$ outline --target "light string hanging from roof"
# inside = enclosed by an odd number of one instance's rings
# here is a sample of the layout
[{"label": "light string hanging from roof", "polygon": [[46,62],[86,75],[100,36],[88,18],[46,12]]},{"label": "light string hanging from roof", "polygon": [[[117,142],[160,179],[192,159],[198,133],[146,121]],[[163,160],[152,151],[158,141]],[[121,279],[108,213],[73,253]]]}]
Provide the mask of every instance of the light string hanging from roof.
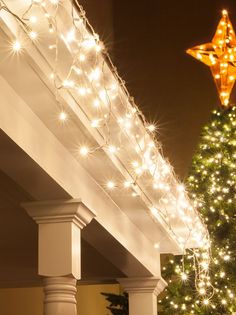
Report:
[{"label": "light string hanging from roof", "polygon": [[[58,13],[62,4],[60,0],[31,0],[29,5],[24,11],[21,17],[14,14],[6,5],[4,1],[0,0],[0,9],[4,10],[16,18],[30,38],[34,42],[40,41],[39,35],[40,29],[39,25],[45,18],[49,34],[54,37],[48,48],[54,56],[54,68],[50,76],[55,88],[56,97],[60,103],[59,92],[63,90],[77,93],[81,99],[88,97],[93,109],[86,113],[92,128],[96,129],[102,139],[103,143],[93,147],[82,145],[79,150],[80,154],[85,157],[97,151],[102,149],[119,158],[119,151],[128,151],[119,140],[123,134],[131,139],[136,154],[139,159],[123,164],[128,175],[123,184],[118,186],[115,181],[109,180],[105,186],[111,194],[113,189],[121,186],[131,190],[133,196],[142,196],[148,201],[151,217],[155,220],[161,220],[173,235],[184,251],[189,239],[184,239],[177,234],[173,226],[176,217],[181,217],[189,231],[189,238],[193,238],[199,246],[203,246],[207,256],[206,260],[210,260],[208,234],[202,228],[203,224],[196,213],[197,202],[191,203],[183,186],[178,182],[170,165],[163,157],[161,147],[155,135],[155,125],[148,123],[126,88],[125,83],[119,75],[107,51],[85,16],[85,12],[76,0],[77,12],[71,2],[67,1],[71,8],[71,27],[64,32],[59,31]],[[59,68],[60,60],[60,50],[62,45],[72,54],[72,61],[63,78]],[[19,54],[24,48],[22,43],[17,39],[12,44],[12,49]],[[158,205],[147,195],[146,188],[158,193]],[[119,99],[119,109],[123,108],[123,115],[116,119],[117,110],[115,100]],[[147,176],[151,177],[150,184],[143,189],[142,179]],[[63,122],[69,117],[64,109],[58,116]],[[119,135],[115,134],[112,130],[114,119],[119,127]],[[107,63],[113,75],[107,78]],[[208,269],[198,271],[207,275]],[[91,118],[91,112],[97,115]],[[183,271],[182,277],[183,281],[185,276]],[[169,211],[170,203],[172,211]],[[92,100],[93,95],[97,96]],[[89,34],[85,26],[89,29]]]}]

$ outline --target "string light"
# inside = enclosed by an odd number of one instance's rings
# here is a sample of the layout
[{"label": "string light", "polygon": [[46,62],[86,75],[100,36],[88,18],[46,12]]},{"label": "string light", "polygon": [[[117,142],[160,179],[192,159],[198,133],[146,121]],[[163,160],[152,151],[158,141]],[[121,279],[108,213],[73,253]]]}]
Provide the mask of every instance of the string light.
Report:
[{"label": "string light", "polygon": [[[56,20],[60,18],[57,10],[59,1],[49,0],[33,0],[25,13],[18,20],[22,21],[22,25],[32,39],[36,39],[42,22],[44,30],[47,26],[51,42],[47,42],[48,53],[55,58],[54,68],[50,77],[57,92],[68,90],[72,94],[81,110],[88,118],[94,133],[99,132],[104,141],[96,147],[80,146],[78,155],[85,157],[100,150],[105,150],[112,154],[114,160],[122,152],[122,164],[130,180],[117,184],[113,181],[108,181],[104,187],[109,190],[111,195],[113,190],[126,188],[132,197],[142,198],[146,196],[149,214],[153,220],[161,222],[184,251],[189,242],[195,246],[204,246],[209,243],[209,236],[202,221],[199,217],[194,204],[189,198],[183,186],[181,186],[174,173],[172,168],[162,155],[161,145],[156,138],[156,125],[148,123],[126,88],[125,83],[119,75],[110,58],[103,44],[89,23],[82,8],[76,0],[77,9],[71,8],[70,24],[69,29],[61,31]],[[58,66],[61,61],[61,50],[69,52],[72,61],[67,73],[62,79]],[[176,227],[176,218],[182,221],[187,231],[184,239]],[[21,51],[21,46],[18,39],[12,47],[14,51]],[[68,115],[64,112],[59,114],[59,119],[64,122]],[[31,29],[32,24],[37,24],[37,32]],[[37,17],[35,14],[34,6],[38,6]],[[157,189],[157,194],[153,194],[153,188]],[[151,194],[146,193],[150,188]],[[68,7],[72,3],[68,0]],[[198,271],[205,274],[205,271]]]}]

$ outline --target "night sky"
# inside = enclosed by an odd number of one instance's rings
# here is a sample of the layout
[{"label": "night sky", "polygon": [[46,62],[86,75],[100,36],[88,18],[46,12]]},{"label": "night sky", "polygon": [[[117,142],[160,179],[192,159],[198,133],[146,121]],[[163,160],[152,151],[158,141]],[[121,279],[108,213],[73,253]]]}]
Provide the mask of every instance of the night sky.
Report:
[{"label": "night sky", "polygon": [[137,1],[133,0],[114,0],[114,28],[115,32],[114,49],[115,60],[120,73],[127,82],[129,89],[150,121],[157,121],[158,127],[158,134],[164,148],[164,152],[174,166],[177,173],[182,177],[186,175],[193,153],[198,141],[201,128],[208,120],[212,109],[220,105],[215,86],[209,68],[186,54],[185,50],[195,45],[211,41],[220,18],[222,9],[228,9],[231,20],[236,29],[236,1],[198,0],[182,0],[178,1],[154,0]]},{"label": "night sky", "polygon": [[[215,85],[209,68],[185,53],[186,49],[196,45],[211,41],[221,16],[222,9],[227,9],[232,23],[236,30],[236,0],[204,0],[182,0],[178,1],[156,0],[111,0],[113,5],[113,18],[114,34],[111,53],[121,75],[125,80],[131,93],[135,98],[136,102],[142,109],[149,121],[158,123],[158,136],[163,145],[164,153],[175,168],[177,174],[182,178],[186,176],[194,150],[198,142],[202,126],[209,120],[211,111],[220,105]],[[109,44],[110,31],[107,27],[102,33]],[[236,100],[236,92],[232,99]],[[100,0],[92,1],[97,4]],[[104,8],[100,5],[101,13]],[[95,15],[102,14],[96,11]]]}]

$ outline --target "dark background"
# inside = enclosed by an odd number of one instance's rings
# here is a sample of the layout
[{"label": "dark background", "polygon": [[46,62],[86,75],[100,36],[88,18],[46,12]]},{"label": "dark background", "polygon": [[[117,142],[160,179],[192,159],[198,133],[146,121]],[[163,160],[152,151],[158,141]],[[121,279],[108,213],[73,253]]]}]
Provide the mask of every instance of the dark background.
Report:
[{"label": "dark background", "polygon": [[[186,54],[184,50],[196,45],[211,41],[221,16],[222,9],[227,9],[234,27],[236,27],[236,0],[219,1],[215,0],[182,0],[178,1],[156,0],[147,0],[143,1],[137,0],[84,0],[84,7],[104,42],[111,49],[111,53],[121,75],[125,80],[131,93],[149,121],[157,123],[158,136],[163,146],[165,155],[170,161],[181,178],[185,177],[195,149],[198,142],[202,126],[209,120],[212,108],[217,108],[220,104],[214,83],[209,68]],[[105,16],[111,8],[112,19],[108,22]],[[236,99],[234,94],[232,100]]]}]

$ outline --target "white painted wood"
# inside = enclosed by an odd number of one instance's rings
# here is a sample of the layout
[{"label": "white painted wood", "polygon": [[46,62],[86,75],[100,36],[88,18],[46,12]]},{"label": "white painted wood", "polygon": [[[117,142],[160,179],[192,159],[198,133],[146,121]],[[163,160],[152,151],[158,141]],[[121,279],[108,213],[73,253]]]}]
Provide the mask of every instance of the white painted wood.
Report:
[{"label": "white painted wood", "polygon": [[81,279],[81,229],[90,223],[90,222],[96,214],[89,209],[79,200],[60,201],[33,202],[21,204],[29,214],[39,225],[38,234],[39,241],[38,254],[39,267],[38,265],[39,275],[53,277],[68,276],[70,275],[77,279]]},{"label": "white painted wood", "polygon": [[122,286],[129,296],[129,315],[157,315],[157,296],[163,291],[167,284],[162,278],[128,278],[124,279],[118,279]]},{"label": "white painted wood", "polygon": [[[4,79],[0,77],[1,100],[0,105],[0,128],[30,157],[61,187],[73,198],[80,197],[89,209],[96,209],[96,216],[95,220],[100,224],[133,256],[150,271],[153,275],[157,276],[160,274],[159,257],[159,252],[154,249],[155,240],[150,241],[127,215],[118,206],[104,190],[91,177],[87,172],[64,147],[59,141],[45,126],[42,122],[32,111],[27,105],[15,92]],[[7,160],[4,169],[8,174],[36,198],[40,196],[31,183],[30,174],[16,174],[21,170],[18,168],[7,168]],[[154,232],[158,233],[159,237],[167,242],[169,247],[173,246],[172,250],[177,250],[175,244],[169,242],[168,233],[162,234],[154,224]],[[50,155],[50,163],[48,159]],[[130,267],[132,272],[132,265]]]},{"label": "white painted wood", "polygon": [[77,315],[76,299],[75,296],[77,290],[76,287],[76,280],[72,278],[68,277],[51,277],[44,279],[44,295],[45,293],[44,302],[44,315]]}]

